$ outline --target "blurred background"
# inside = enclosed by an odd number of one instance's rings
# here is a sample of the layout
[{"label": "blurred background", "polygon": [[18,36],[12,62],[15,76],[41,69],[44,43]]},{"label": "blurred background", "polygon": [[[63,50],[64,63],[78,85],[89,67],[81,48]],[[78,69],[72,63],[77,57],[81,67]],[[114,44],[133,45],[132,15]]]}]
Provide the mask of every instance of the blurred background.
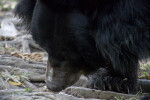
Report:
[{"label": "blurred background", "polygon": [[0,0],[0,11],[10,11],[8,10],[14,9],[15,5],[16,7],[17,1],[18,0]]}]

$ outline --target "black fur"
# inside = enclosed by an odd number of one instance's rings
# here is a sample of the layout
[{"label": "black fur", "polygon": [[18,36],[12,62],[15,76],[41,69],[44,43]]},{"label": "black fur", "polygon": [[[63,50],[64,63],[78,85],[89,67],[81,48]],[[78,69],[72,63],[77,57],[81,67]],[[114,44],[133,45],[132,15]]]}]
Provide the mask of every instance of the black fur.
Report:
[{"label": "black fur", "polygon": [[[80,69],[86,70],[86,73],[89,74],[96,71],[96,73],[90,77],[91,80],[90,87],[98,89],[109,90],[128,93],[132,93],[136,91],[137,81],[137,73],[139,61],[140,60],[148,58],[150,55],[150,0],[21,0],[16,8],[16,14],[19,15],[30,28],[31,33],[36,42],[47,51],[50,57],[59,61],[68,60],[68,59],[73,62],[78,61],[78,63],[84,65],[80,68],[82,66],[76,66]],[[102,70],[97,69],[103,68],[107,71],[104,75]]]},{"label": "black fur", "polygon": [[36,2],[36,0],[20,0],[20,1],[16,8],[15,12],[20,15],[18,16],[24,20],[24,23],[27,23],[25,24],[30,25],[32,18],[33,13]]}]

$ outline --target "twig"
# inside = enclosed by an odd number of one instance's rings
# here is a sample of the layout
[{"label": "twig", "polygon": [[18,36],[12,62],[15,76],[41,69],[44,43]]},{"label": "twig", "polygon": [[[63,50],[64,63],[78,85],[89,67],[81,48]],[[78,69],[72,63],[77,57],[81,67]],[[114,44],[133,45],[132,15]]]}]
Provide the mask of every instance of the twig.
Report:
[{"label": "twig", "polygon": [[29,75],[31,76],[28,76],[28,79],[33,82],[45,82],[45,75],[41,75],[37,76],[33,75]]},{"label": "twig", "polygon": [[22,40],[22,43],[23,53],[31,53],[29,45],[28,40],[24,40],[26,39]]},{"label": "twig", "polygon": [[138,84],[138,90],[142,89],[143,94],[145,92],[146,93],[150,93],[150,80],[143,79],[139,79]]}]

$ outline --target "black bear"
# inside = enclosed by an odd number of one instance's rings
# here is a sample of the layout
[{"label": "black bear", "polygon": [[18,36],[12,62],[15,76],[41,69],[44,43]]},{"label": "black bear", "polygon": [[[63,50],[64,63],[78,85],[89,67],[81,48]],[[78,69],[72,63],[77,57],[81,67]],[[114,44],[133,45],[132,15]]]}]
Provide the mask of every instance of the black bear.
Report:
[{"label": "black bear", "polygon": [[[20,0],[16,8],[15,12],[23,21],[32,35],[34,40],[43,48],[47,51],[48,55],[48,60],[46,76],[46,83],[48,88],[54,91],[60,91],[73,84],[77,81],[82,74],[86,75],[93,74],[90,78],[91,82],[89,83],[89,87],[97,89],[108,90],[126,93],[135,93],[137,84],[137,74],[139,65],[139,61],[148,58],[150,55],[150,0]],[[104,72],[101,68],[106,70]]]}]

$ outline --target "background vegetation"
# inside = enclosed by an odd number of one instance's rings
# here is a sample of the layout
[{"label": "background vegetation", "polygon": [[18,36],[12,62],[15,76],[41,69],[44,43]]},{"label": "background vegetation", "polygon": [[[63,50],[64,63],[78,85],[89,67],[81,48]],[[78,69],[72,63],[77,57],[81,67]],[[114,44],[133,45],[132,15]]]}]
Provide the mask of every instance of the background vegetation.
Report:
[{"label": "background vegetation", "polygon": [[18,0],[0,0],[0,11],[8,11],[14,8],[17,3]]}]

